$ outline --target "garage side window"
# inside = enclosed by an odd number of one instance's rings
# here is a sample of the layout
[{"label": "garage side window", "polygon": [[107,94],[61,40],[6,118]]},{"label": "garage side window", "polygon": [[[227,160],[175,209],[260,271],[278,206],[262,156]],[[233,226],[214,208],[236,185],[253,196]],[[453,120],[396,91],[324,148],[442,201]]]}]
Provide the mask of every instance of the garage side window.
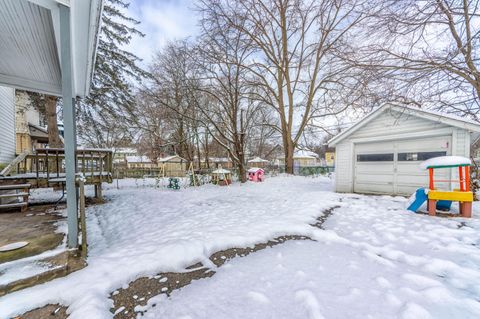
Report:
[{"label": "garage side window", "polygon": [[442,156],[446,156],[447,153],[443,151],[439,151],[441,152],[418,152],[402,153],[398,153],[398,161],[423,161],[427,160],[431,158]]},{"label": "garage side window", "polygon": [[381,162],[389,161],[393,161],[394,157],[394,154],[392,153],[385,153],[383,154],[358,154],[357,157],[357,161],[360,162],[378,162],[383,161]]}]

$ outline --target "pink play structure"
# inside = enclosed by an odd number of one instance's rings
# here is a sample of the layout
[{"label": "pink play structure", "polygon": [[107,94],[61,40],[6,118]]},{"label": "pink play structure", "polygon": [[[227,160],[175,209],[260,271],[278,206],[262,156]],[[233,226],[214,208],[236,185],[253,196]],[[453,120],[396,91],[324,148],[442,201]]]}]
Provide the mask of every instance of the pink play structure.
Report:
[{"label": "pink play structure", "polygon": [[264,170],[260,168],[250,168],[248,171],[248,175],[249,181],[256,182],[262,182],[264,179]]}]

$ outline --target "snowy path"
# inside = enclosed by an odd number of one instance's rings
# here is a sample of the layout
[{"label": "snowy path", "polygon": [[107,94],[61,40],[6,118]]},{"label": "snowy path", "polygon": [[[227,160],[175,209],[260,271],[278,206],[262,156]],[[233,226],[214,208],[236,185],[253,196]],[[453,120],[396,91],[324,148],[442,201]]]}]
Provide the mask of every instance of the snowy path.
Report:
[{"label": "snowy path", "polygon": [[387,197],[370,197],[349,195],[344,198],[342,208],[336,210],[333,216],[326,221],[325,228],[335,232],[316,232],[317,242],[301,241],[289,243],[259,252],[246,258],[234,259],[219,269],[212,278],[197,281],[178,291],[173,292],[170,298],[160,295],[149,300],[144,317],[153,318],[333,318],[480,318],[480,231],[479,220],[444,219],[418,215],[403,211],[404,199]]},{"label": "snowy path", "polygon": [[183,271],[185,267],[200,262],[209,265],[208,257],[216,251],[236,247],[245,247],[283,235],[310,235],[319,230],[309,225],[326,209],[336,205],[340,196],[330,192],[332,182],[325,178],[312,179],[288,177],[282,177],[268,180],[261,184],[234,185],[230,187],[209,186],[185,189],[177,192],[149,187],[137,187],[132,181],[118,190],[112,188],[104,191],[109,203],[88,208],[87,217],[90,245],[88,267],[63,278],[0,298],[0,318],[9,317],[48,303],[58,303],[69,306],[70,318],[110,318],[112,302],[108,297],[112,291],[139,277],[153,275],[162,271]]}]

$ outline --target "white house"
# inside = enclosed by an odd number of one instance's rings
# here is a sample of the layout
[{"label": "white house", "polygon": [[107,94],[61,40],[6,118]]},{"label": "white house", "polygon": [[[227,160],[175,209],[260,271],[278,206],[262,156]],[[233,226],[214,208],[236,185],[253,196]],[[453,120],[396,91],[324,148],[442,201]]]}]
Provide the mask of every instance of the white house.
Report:
[{"label": "white house", "polygon": [[[392,103],[388,103],[378,108],[351,127],[339,134],[329,141],[329,145],[336,148],[335,164],[336,178],[336,192],[346,192],[409,195],[419,187],[428,186],[428,173],[419,167],[420,162],[433,157],[448,155],[454,155],[470,157],[471,134],[480,131],[480,125],[470,120],[420,109],[408,107]],[[438,171],[438,178],[448,181],[452,180],[458,172],[448,169]],[[444,184],[454,186],[451,181]]]},{"label": "white house", "polygon": [[84,97],[89,94],[94,68],[103,4],[103,0],[1,0],[0,5],[0,19],[2,27],[0,33],[0,85],[63,97],[63,116],[65,136],[65,162],[67,201],[68,245],[71,249],[78,246],[78,227],[77,194],[75,181],[76,167],[75,153],[76,143],[75,133],[74,98]]},{"label": "white house", "polygon": [[14,159],[15,155],[15,108],[15,90],[12,88],[0,87],[0,158],[0,166],[6,165]]},{"label": "white house", "polygon": [[[315,153],[310,151],[302,150],[298,150],[293,153],[294,166],[298,167],[313,166],[317,165],[319,162],[318,155]],[[275,162],[276,165],[285,165],[285,156],[283,155],[279,157],[278,157]]]}]

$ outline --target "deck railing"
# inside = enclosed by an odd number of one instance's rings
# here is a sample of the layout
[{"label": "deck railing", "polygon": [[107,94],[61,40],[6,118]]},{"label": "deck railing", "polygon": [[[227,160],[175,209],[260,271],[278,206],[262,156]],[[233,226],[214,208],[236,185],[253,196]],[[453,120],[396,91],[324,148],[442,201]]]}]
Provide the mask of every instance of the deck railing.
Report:
[{"label": "deck railing", "polygon": [[[45,148],[43,149],[36,149],[33,153],[23,154],[15,159],[12,163],[14,167],[9,167],[8,175],[28,178],[45,179],[48,181],[56,179],[59,181],[65,178],[65,152],[63,148]],[[86,178],[88,184],[92,183],[111,182],[113,170],[112,157],[112,151],[107,149],[78,149],[76,152],[76,169],[77,173],[82,173]]]}]

